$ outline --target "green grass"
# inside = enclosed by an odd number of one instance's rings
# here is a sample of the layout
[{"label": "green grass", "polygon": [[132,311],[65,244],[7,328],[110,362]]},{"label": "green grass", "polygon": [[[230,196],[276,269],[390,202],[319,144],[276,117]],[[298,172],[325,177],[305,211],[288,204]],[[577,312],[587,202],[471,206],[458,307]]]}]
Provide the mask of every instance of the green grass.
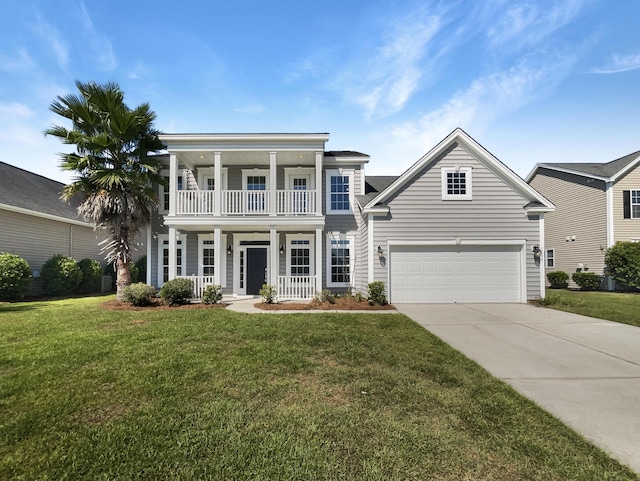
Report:
[{"label": "green grass", "polygon": [[105,311],[98,307],[105,298],[85,298],[60,301],[0,304],[0,479],[210,480],[426,480],[638,480],[631,472],[532,403],[402,315],[374,314],[275,314],[243,315],[219,309],[142,312]]},{"label": "green grass", "polygon": [[555,309],[636,326],[640,326],[640,294],[630,293],[557,290],[548,289],[546,293],[544,304]]}]

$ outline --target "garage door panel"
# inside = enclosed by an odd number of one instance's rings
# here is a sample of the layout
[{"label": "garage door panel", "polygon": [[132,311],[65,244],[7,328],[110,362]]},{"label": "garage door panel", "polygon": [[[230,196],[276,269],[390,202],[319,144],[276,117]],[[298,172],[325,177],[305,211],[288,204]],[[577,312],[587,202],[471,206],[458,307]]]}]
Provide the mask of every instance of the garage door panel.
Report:
[{"label": "garage door panel", "polygon": [[472,302],[521,302],[521,246],[462,246],[392,246],[390,254],[390,296],[392,302],[433,303]]}]

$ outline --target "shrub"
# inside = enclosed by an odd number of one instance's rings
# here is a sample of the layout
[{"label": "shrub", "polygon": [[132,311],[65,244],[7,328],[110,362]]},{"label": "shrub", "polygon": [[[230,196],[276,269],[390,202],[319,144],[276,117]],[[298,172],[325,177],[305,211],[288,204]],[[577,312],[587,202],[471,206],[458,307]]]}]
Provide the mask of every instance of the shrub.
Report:
[{"label": "shrub", "polygon": [[77,263],[82,274],[82,279],[78,289],[78,292],[86,294],[100,292],[103,270],[99,263],[95,260],[86,258]]},{"label": "shrub", "polygon": [[187,304],[193,298],[193,284],[192,280],[184,278],[177,278],[165,282],[159,292],[160,297],[169,305],[172,306]]},{"label": "shrub", "polygon": [[205,287],[202,296],[202,303],[207,304],[214,304],[219,303],[222,299],[222,285],[209,285]]},{"label": "shrub", "polygon": [[613,278],[616,283],[616,287],[623,290],[635,291],[640,290],[640,243],[630,242],[619,242],[607,250],[605,257],[605,262],[609,275]]},{"label": "shrub", "polygon": [[[116,290],[117,274],[117,267],[115,263],[113,263],[108,265],[104,271],[104,275],[110,275],[112,280],[112,290]],[[139,268],[137,264],[133,262],[129,262],[129,267],[131,280],[131,284],[139,282]]]},{"label": "shrub", "polygon": [[560,271],[555,271],[547,273],[547,278],[550,283],[550,287],[553,289],[563,289],[568,287],[569,276],[566,272]]},{"label": "shrub", "polygon": [[271,304],[275,303],[277,296],[277,291],[276,287],[270,284],[263,284],[258,294],[263,298],[263,302],[268,303],[266,304]]},{"label": "shrub", "polygon": [[560,294],[556,293],[549,293],[543,298],[538,298],[534,301],[538,304],[542,306],[563,306],[575,308],[585,307],[586,303],[583,299],[579,298],[563,298]]},{"label": "shrub", "polygon": [[17,299],[23,297],[28,291],[32,278],[30,267],[26,261],[21,257],[17,255],[9,253],[0,253],[0,299],[7,300]]},{"label": "shrub", "polygon": [[42,268],[41,274],[44,292],[48,295],[55,296],[65,296],[70,294],[76,292],[82,279],[82,273],[78,264],[73,258],[67,256],[56,254],[46,261]]},{"label": "shrub", "polygon": [[156,295],[156,289],[152,286],[142,283],[134,283],[127,286],[125,286],[123,292],[123,301],[136,306],[147,306],[151,304]]},{"label": "shrub", "polygon": [[375,281],[368,284],[368,300],[370,305],[376,305],[383,306],[388,304],[387,298],[385,292],[385,287],[383,282],[379,281]]},{"label": "shrub", "polygon": [[336,295],[333,293],[328,289],[325,289],[321,291],[317,291],[314,297],[314,301],[318,303],[322,303],[326,302],[330,304],[334,304],[336,300]]},{"label": "shrub", "polygon": [[594,291],[600,289],[602,284],[602,276],[596,274],[592,272],[576,272],[572,274],[572,280],[579,286],[581,290],[586,291]]},{"label": "shrub", "polygon": [[[143,282],[148,282],[147,275],[147,256],[143,254],[134,264],[137,270],[137,274],[136,281]],[[132,278],[132,283],[135,282]]]}]

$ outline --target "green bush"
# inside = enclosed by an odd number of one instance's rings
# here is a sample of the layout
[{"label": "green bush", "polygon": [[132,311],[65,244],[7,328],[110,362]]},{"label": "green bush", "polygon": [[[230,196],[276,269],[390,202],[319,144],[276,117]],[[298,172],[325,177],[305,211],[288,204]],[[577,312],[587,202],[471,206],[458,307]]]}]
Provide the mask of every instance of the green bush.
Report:
[{"label": "green bush", "polygon": [[32,279],[31,271],[27,262],[21,257],[17,255],[9,253],[0,253],[0,299],[5,300],[11,300],[21,298],[27,293]]},{"label": "green bush", "polygon": [[277,291],[276,287],[270,284],[263,284],[258,294],[263,298],[263,302],[268,304],[272,304],[276,302],[277,296]]},{"label": "green bush", "polygon": [[[143,254],[134,264],[137,270],[137,274],[136,281],[143,282],[148,282],[147,275],[147,256]],[[136,282],[133,279],[132,282]]]},{"label": "green bush", "polygon": [[569,276],[566,272],[560,271],[555,271],[547,273],[547,278],[550,283],[550,287],[553,289],[563,289],[568,287]]},{"label": "green bush", "polygon": [[80,293],[88,294],[98,292],[102,289],[101,288],[103,270],[98,261],[86,258],[77,263],[82,273],[82,279],[78,289],[79,294]]},{"label": "green bush", "polygon": [[[117,267],[115,263],[107,265],[103,275],[107,275],[111,276],[112,282],[112,290],[116,290],[117,274]],[[129,268],[131,279],[131,284],[139,282],[139,268],[137,264],[133,262],[129,262]]]},{"label": "green bush", "polygon": [[178,278],[165,282],[159,292],[160,297],[169,305],[172,306],[181,305],[189,303],[193,296],[193,284],[192,280],[184,278]]},{"label": "green bush", "polygon": [[368,300],[370,305],[374,305],[383,306],[388,304],[387,298],[385,292],[385,286],[383,282],[379,281],[375,281],[368,284]]},{"label": "green bush", "polygon": [[156,289],[152,286],[142,283],[134,283],[127,286],[125,286],[123,292],[123,301],[136,306],[147,306],[151,304],[156,295]]},{"label": "green bush", "polygon": [[614,279],[617,288],[622,290],[635,291],[640,290],[640,243],[630,242],[619,242],[607,250],[605,257],[605,262],[610,277]]},{"label": "green bush", "polygon": [[73,258],[67,256],[56,254],[46,261],[42,268],[41,274],[44,292],[48,295],[55,296],[65,296],[77,292],[79,286],[82,279],[82,273],[78,264]]},{"label": "green bush", "polygon": [[572,280],[579,286],[581,290],[586,291],[594,291],[600,289],[602,285],[602,276],[596,274],[592,272],[576,272],[572,274]]},{"label": "green bush", "polygon": [[336,299],[336,295],[331,291],[329,289],[325,289],[321,291],[317,291],[314,297],[314,301],[318,303],[322,303],[326,302],[330,304],[335,304]]},{"label": "green bush", "polygon": [[214,304],[219,303],[222,299],[222,285],[207,285],[203,291],[202,298],[202,303],[207,304]]}]

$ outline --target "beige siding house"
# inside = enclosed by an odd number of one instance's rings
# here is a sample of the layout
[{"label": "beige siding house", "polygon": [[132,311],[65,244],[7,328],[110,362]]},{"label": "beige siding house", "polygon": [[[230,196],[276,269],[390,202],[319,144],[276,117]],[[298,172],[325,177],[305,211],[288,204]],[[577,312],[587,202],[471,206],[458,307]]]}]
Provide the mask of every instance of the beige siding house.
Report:
[{"label": "beige siding house", "polygon": [[75,205],[69,204],[60,200],[60,193],[64,185],[55,181],[0,161],[0,251],[19,255],[27,261],[32,271],[34,278],[31,288],[33,295],[42,291],[39,276],[42,265],[52,256],[56,254],[66,255],[78,260],[85,258],[92,258],[104,264],[92,225],[82,221],[78,218]]},{"label": "beige siding house", "polygon": [[620,241],[640,241],[640,151],[606,163],[542,163],[537,165],[526,179],[529,184],[556,205],[556,211],[547,215],[545,222],[545,243],[544,264],[547,272],[559,270],[572,274],[577,271],[587,271],[604,274],[606,249]]}]

